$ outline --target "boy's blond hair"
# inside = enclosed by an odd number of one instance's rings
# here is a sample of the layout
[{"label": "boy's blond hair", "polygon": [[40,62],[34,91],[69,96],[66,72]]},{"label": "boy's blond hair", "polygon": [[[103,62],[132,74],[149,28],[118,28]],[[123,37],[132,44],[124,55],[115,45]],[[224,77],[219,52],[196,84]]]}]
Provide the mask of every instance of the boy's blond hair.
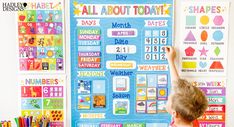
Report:
[{"label": "boy's blond hair", "polygon": [[178,112],[179,114],[182,118],[184,120],[191,122],[201,116],[205,111],[207,109],[208,103],[207,99],[203,92],[198,88],[192,85],[192,84],[185,80],[181,79],[179,79],[176,83],[173,88],[174,92],[174,94],[172,94],[172,103],[171,108]]}]

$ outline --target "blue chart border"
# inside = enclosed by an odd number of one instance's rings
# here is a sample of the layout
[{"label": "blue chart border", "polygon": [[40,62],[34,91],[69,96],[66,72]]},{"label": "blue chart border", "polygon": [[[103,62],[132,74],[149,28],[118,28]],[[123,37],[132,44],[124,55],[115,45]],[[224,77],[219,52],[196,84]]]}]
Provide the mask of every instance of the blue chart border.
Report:
[{"label": "blue chart border", "polygon": [[[144,59],[145,54],[144,43],[145,36],[143,31],[148,30],[155,30],[152,28],[148,28],[144,27],[144,20],[167,20],[168,27],[157,28],[157,30],[167,30],[167,45],[172,45],[173,41],[173,35],[174,9],[174,4],[173,0],[145,0],[147,1],[139,0],[133,0],[129,1],[125,0],[100,0],[92,1],[82,0],[76,1],[70,0],[70,37],[71,45],[70,49],[71,53],[71,119],[72,127],[77,127],[83,125],[92,126],[98,126],[102,123],[119,123],[123,124],[130,123],[143,123],[141,126],[153,127],[154,125],[162,127],[167,127],[171,120],[171,116],[167,113],[151,114],[142,114],[136,113],[136,80],[138,74],[142,74],[149,75],[149,74],[162,75],[167,74],[167,83],[168,93],[170,93],[170,87],[171,87],[169,71],[137,71],[139,65],[166,64],[167,64],[167,60],[156,60],[158,61],[148,60],[148,61]],[[106,45],[114,45],[114,39],[107,36],[107,29],[112,28],[112,22],[129,22],[133,28],[137,29],[139,35],[135,38],[127,38],[129,45],[136,45],[137,50],[135,54],[130,54],[127,56],[127,60],[132,61],[136,61],[136,69],[128,70],[119,69],[114,71],[121,71],[132,72],[132,75],[129,75],[130,81],[130,90],[126,94],[130,96],[123,98],[125,99],[129,99],[129,104],[130,110],[128,115],[113,115],[113,96],[118,94],[114,94],[113,90],[112,79],[113,75],[111,74],[114,70],[106,69],[106,61],[116,61],[116,55],[106,53]],[[123,17],[100,18],[96,17],[74,17],[74,9],[73,2],[78,2],[82,4],[148,4],[171,4],[170,11],[170,17],[163,18],[159,17],[138,17],[140,18],[130,17],[131,18]],[[101,30],[101,68],[91,69],[78,68],[78,32],[77,19],[100,19],[100,25],[98,28]],[[83,80],[90,81],[90,96],[91,101],[90,110],[78,110],[78,80]],[[105,80],[105,86],[106,108],[93,108],[92,103],[93,99],[92,96],[96,94],[93,93],[93,80]],[[105,77],[79,78],[78,75],[78,71],[105,71]],[[105,119],[80,119],[80,113],[105,113]],[[158,44],[159,50],[161,45],[162,44]],[[91,28],[97,28],[97,27],[88,27]]]}]

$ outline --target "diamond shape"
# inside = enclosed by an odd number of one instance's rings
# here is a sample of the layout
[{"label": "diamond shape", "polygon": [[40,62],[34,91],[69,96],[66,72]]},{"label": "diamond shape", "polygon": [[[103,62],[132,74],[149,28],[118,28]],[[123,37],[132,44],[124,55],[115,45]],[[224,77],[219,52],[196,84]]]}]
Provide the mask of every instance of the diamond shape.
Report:
[{"label": "diamond shape", "polygon": [[214,51],[214,52],[216,55],[217,57],[220,53],[220,48],[218,47],[216,47]]}]

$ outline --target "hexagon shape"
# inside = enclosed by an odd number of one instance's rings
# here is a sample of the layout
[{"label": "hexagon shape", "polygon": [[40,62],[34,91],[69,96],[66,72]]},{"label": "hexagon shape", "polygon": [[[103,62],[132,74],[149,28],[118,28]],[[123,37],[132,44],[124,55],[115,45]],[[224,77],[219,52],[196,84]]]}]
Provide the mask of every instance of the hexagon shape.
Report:
[{"label": "hexagon shape", "polygon": [[185,49],[185,52],[186,56],[193,56],[195,51],[195,49],[191,47],[189,47]]},{"label": "hexagon shape", "polygon": [[223,24],[224,20],[222,16],[215,16],[214,20],[213,21],[215,25],[219,26]]}]

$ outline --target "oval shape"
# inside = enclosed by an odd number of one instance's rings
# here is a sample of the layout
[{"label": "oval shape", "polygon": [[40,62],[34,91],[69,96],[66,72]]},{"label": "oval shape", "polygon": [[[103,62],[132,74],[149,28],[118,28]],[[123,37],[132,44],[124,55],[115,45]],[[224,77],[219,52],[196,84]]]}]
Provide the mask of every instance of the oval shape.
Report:
[{"label": "oval shape", "polygon": [[208,37],[208,35],[207,30],[206,32],[205,30],[201,32],[201,40],[203,41],[207,41]]}]

